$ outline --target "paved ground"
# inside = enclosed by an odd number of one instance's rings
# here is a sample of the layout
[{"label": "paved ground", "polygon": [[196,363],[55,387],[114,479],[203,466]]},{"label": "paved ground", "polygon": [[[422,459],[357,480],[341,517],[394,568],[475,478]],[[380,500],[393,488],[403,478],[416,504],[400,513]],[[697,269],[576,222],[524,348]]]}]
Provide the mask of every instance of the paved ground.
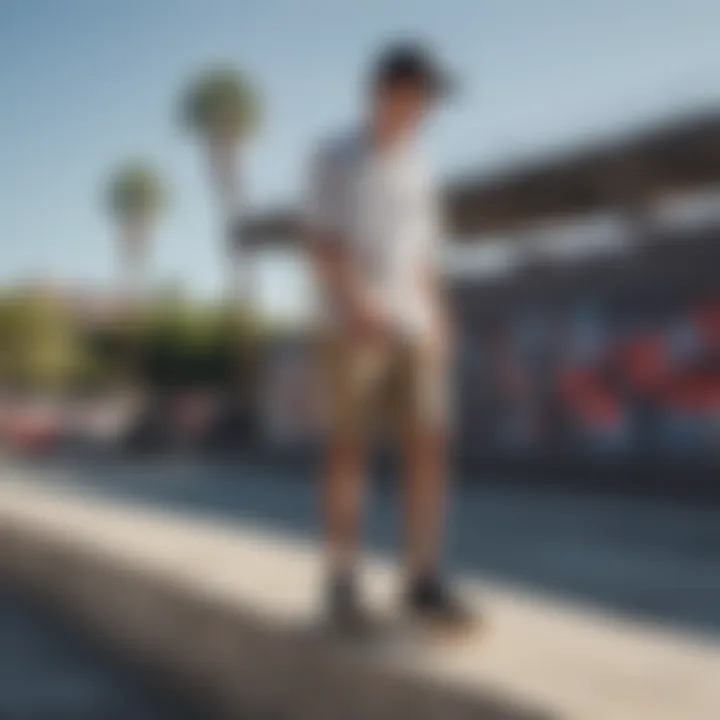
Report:
[{"label": "paved ground", "polygon": [[[449,697],[436,695],[434,681],[469,692],[473,702],[487,708],[488,699],[510,704],[513,718],[525,707],[549,717],[583,720],[709,720],[720,706],[720,644],[715,637],[699,643],[686,634],[620,618],[557,599],[543,600],[539,592],[519,593],[486,577],[466,578],[463,586],[473,607],[483,605],[490,620],[486,632],[473,633],[457,645],[433,642],[409,631],[407,624],[390,622],[386,634],[345,666],[328,646],[316,645],[315,662],[307,662],[308,624],[316,622],[317,598],[311,578],[318,578],[321,557],[315,542],[303,542],[287,530],[292,521],[310,524],[308,489],[273,475],[242,473],[254,477],[240,490],[226,471],[176,466],[96,471],[73,487],[67,473],[4,473],[9,482],[0,483],[0,515],[16,525],[8,546],[48,568],[46,589],[51,595],[59,576],[50,570],[56,558],[37,537],[55,537],[83,555],[88,548],[117,568],[142,569],[119,578],[113,572],[90,581],[93,568],[69,564],[66,572],[78,572],[78,608],[102,608],[99,617],[108,629],[116,620],[135,642],[147,642],[172,663],[181,653],[202,676],[209,668],[226,698],[234,697],[239,681],[254,696],[251,705],[282,713],[306,703],[307,717],[340,717],[347,706],[396,712],[399,703],[411,713],[437,713]],[[561,552],[548,545],[556,573],[537,573],[546,588],[583,577],[581,570],[590,562],[594,581],[607,597],[601,604],[619,609],[628,586],[685,599],[668,606],[672,613],[693,611],[695,595],[698,567],[682,575],[697,553],[646,545],[660,527],[678,532],[690,518],[698,528],[707,511],[632,507],[608,500],[587,506],[577,498],[553,498],[485,491],[462,493],[455,515],[462,547],[456,558],[476,563],[484,559],[469,541],[479,537],[491,558],[518,571],[492,543],[521,550],[555,537]],[[379,609],[388,607],[396,588],[392,564],[367,557],[368,591]],[[386,498],[378,501],[373,540],[382,545],[391,518]],[[284,524],[277,511],[273,519],[280,532],[268,528],[268,497],[293,504]],[[394,694],[396,672],[416,682],[401,701]],[[153,601],[146,574],[164,578],[168,584]],[[613,562],[602,563],[589,553],[596,544]],[[350,673],[358,660],[376,675]],[[225,609],[220,616],[203,615],[215,602]],[[254,497],[265,510],[264,518],[252,512]],[[362,678],[389,692],[378,695]],[[520,545],[507,542],[508,526]],[[639,526],[641,542],[627,530]],[[198,649],[196,655],[184,656],[187,647]],[[579,560],[567,551],[574,542]],[[494,530],[480,533],[484,520]],[[631,565],[618,572],[621,559]],[[287,680],[278,684],[278,668]],[[466,531],[474,522],[479,534]]]},{"label": "paved ground", "polygon": [[10,720],[190,720],[191,715],[156,688],[151,687],[133,671],[115,662],[89,645],[56,620],[49,617],[9,591],[0,587],[0,719]]},{"label": "paved ground", "polygon": [[[537,591],[579,599],[626,615],[637,616],[720,637],[720,507],[683,507],[619,498],[549,493],[543,490],[491,487],[478,483],[457,492],[451,516],[450,553],[455,566],[471,574],[499,578]],[[175,461],[118,466],[85,466],[57,474],[65,481],[69,478],[95,492],[109,494],[124,501],[173,507],[182,511],[256,521],[305,536],[317,535],[316,502],[312,483],[305,470],[281,472],[262,467],[210,465]],[[370,546],[388,554],[396,547],[397,505],[389,489],[375,490],[366,534]]]}]

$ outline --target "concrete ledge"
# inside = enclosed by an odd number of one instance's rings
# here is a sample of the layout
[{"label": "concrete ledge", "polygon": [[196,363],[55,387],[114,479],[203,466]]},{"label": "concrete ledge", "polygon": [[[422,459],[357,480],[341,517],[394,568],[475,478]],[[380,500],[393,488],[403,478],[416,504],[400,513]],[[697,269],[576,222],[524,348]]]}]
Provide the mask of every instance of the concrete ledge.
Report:
[{"label": "concrete ledge", "polygon": [[30,537],[21,528],[5,525],[0,532],[3,547],[1,572],[50,603],[123,656],[158,673],[210,717],[231,718],[259,717],[311,719],[336,718],[434,718],[492,720],[540,720],[548,715],[519,709],[516,703],[509,704],[483,694],[469,694],[398,675],[394,676],[340,647],[298,630],[272,626],[265,618],[184,592],[161,580],[99,562],[97,558],[39,536]]},{"label": "concrete ledge", "polygon": [[[490,692],[469,692],[398,671],[376,662],[383,649],[344,646],[313,631],[311,627],[245,607],[206,592],[201,583],[189,585],[184,577],[127,562],[127,558],[109,557],[100,544],[94,546],[73,536],[72,528],[42,526],[23,517],[10,518],[4,506],[0,531],[0,575],[37,594],[121,654],[161,674],[210,716],[226,718],[263,717],[316,720],[340,718],[350,720],[411,718],[446,720],[539,720],[548,716],[499,699]],[[160,540],[148,535],[148,542]]]},{"label": "concrete ledge", "polygon": [[[0,488],[0,573],[48,600],[118,651],[166,676],[212,717],[240,718],[255,714],[292,720],[355,719],[521,720],[561,718],[584,720],[709,720],[720,709],[720,651],[717,647],[590,613],[529,600],[495,589],[485,590],[483,600],[493,620],[487,635],[461,646],[435,647],[411,637],[407,644],[397,637],[367,647],[345,646],[313,630],[317,552],[313,546],[248,527],[241,528],[88,498],[73,490],[26,482],[3,482]],[[392,590],[391,569],[379,561],[368,564],[368,580],[375,602],[387,604]]]}]

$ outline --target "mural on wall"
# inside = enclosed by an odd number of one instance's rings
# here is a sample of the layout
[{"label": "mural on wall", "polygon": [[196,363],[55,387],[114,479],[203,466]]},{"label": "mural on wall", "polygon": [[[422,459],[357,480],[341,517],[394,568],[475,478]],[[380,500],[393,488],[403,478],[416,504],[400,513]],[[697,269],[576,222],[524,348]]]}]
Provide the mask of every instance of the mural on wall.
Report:
[{"label": "mural on wall", "polygon": [[466,333],[461,358],[459,399],[463,437],[476,448],[518,450],[529,449],[611,453],[720,453],[720,299],[718,295],[677,303],[658,312],[642,308],[617,308],[592,298],[582,298],[561,309],[522,308]]}]

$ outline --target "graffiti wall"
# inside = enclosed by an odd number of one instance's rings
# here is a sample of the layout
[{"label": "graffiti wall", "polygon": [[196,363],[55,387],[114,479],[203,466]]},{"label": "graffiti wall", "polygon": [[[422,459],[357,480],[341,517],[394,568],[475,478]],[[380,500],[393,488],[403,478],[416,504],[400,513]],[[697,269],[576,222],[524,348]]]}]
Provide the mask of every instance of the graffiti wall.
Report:
[{"label": "graffiti wall", "polygon": [[536,282],[531,292],[523,292],[533,281],[532,276],[512,280],[513,288],[503,287],[479,296],[467,294],[460,312],[464,317],[459,356],[458,404],[461,434],[465,444],[480,450],[517,452],[546,449],[561,453],[720,456],[720,286],[706,273],[694,283],[692,270],[683,266],[681,279],[662,273],[663,283],[642,272],[641,262],[630,273],[622,267],[622,278],[612,266],[595,276],[593,283],[570,282],[559,292],[556,282]]}]

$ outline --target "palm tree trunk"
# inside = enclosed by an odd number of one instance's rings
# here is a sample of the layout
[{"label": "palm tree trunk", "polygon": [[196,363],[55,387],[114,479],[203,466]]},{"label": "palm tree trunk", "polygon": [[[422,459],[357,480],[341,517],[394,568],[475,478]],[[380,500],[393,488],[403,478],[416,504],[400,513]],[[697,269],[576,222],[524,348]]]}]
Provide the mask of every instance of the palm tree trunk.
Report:
[{"label": "palm tree trunk", "polygon": [[244,317],[252,316],[253,296],[252,270],[242,246],[240,234],[244,207],[238,171],[236,142],[215,139],[210,141],[210,169],[220,207],[224,239],[223,268],[225,275],[225,300],[230,311],[235,334],[233,366],[233,382],[235,397],[242,408],[250,412],[256,405],[252,390],[255,360],[255,354],[251,343],[245,343]]},{"label": "palm tree trunk", "polygon": [[124,309],[123,317],[125,325],[126,339],[126,360],[129,379],[136,391],[140,393],[143,383],[143,364],[144,356],[142,338],[143,308],[146,290],[145,276],[148,242],[148,224],[144,218],[130,218],[125,224],[121,242],[123,285],[122,289]]},{"label": "palm tree trunk", "polygon": [[222,221],[225,246],[223,256],[223,267],[225,275],[225,300],[235,308],[239,304],[250,306],[253,299],[252,295],[251,272],[241,244],[241,228],[244,206],[241,184],[239,179],[236,144],[231,141],[213,140],[210,144],[210,155],[211,173],[219,203]]},{"label": "palm tree trunk", "polygon": [[145,273],[147,242],[147,230],[140,224],[133,223],[126,227],[121,246],[123,255],[121,259],[123,288],[122,289],[126,304],[135,310],[141,303],[146,290]]}]

